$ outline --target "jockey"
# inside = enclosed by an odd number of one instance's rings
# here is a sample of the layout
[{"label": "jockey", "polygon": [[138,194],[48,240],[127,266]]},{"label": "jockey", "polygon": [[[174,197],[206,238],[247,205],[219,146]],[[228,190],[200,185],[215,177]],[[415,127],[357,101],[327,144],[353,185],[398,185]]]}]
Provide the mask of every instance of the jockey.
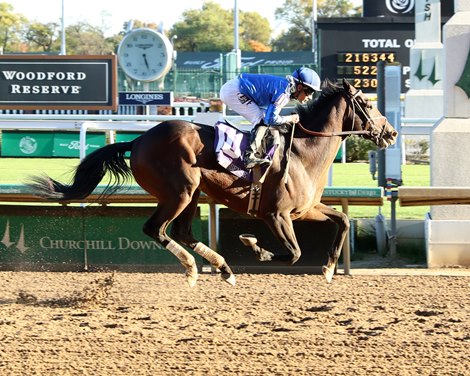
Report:
[{"label": "jockey", "polygon": [[252,169],[255,165],[269,163],[271,162],[264,155],[260,155],[260,146],[269,126],[276,126],[288,123],[295,124],[300,120],[297,114],[285,116],[280,115],[282,108],[286,106],[292,98],[304,104],[311,99],[314,93],[320,90],[320,78],[314,70],[302,66],[285,78],[271,75],[242,73],[237,77],[225,83],[220,90],[220,98],[226,105],[249,121],[254,125],[250,139],[250,144],[245,153],[244,160],[247,169]]}]

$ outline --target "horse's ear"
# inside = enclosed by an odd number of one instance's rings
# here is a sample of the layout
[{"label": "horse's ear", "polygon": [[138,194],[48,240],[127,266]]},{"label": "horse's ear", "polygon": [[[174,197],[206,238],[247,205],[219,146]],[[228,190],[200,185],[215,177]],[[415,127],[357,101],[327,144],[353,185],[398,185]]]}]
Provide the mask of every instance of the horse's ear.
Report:
[{"label": "horse's ear", "polygon": [[343,87],[347,92],[351,92],[351,84],[345,79],[343,79]]}]

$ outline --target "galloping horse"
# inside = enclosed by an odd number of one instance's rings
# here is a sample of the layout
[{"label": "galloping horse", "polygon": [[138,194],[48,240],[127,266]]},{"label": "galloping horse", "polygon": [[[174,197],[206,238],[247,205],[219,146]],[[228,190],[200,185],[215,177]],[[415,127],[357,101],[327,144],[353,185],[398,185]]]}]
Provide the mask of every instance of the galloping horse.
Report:
[{"label": "galloping horse", "polygon": [[[77,167],[71,184],[63,184],[46,176],[36,177],[27,185],[34,187],[37,195],[47,199],[63,201],[82,199],[90,195],[107,173],[112,175],[104,194],[110,194],[132,176],[142,188],[157,199],[158,203],[156,210],[143,226],[143,232],[175,255],[185,268],[189,285],[193,286],[199,276],[194,258],[182,245],[186,246],[209,261],[213,266],[221,271],[222,278],[231,284],[235,285],[235,276],[223,257],[193,237],[191,229],[191,222],[197,208],[200,191],[204,192],[215,201],[241,213],[246,213],[249,199],[250,182],[235,176],[217,164],[214,147],[215,132],[214,127],[178,120],[170,120],[159,124],[131,142],[116,143],[105,146],[88,155]],[[322,268],[326,281],[331,282],[344,240],[349,228],[349,221],[346,215],[325,205],[320,202],[327,179],[327,172],[336,155],[342,140],[350,134],[358,134],[373,141],[380,148],[388,147],[396,142],[397,132],[382,114],[372,106],[367,97],[344,80],[342,87],[325,80],[319,98],[297,108],[300,120],[295,129],[292,140],[282,137],[279,149],[266,176],[257,217],[264,221],[280,242],[285,253],[273,253],[259,246],[254,238],[244,240],[245,245],[251,247],[260,261],[280,261],[292,265],[300,258],[301,253],[293,226],[293,220],[336,223],[337,230],[333,244],[328,253],[328,264]],[[130,168],[124,159],[127,151],[131,151]],[[288,180],[284,180],[287,161],[289,155]],[[167,235],[167,227],[172,223],[171,234]]]}]

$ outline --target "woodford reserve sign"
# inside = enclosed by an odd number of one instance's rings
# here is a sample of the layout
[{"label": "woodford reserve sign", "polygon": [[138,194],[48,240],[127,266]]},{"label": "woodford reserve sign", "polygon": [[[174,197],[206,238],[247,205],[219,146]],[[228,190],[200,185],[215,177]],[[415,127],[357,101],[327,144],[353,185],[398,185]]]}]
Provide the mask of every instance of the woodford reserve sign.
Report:
[{"label": "woodford reserve sign", "polygon": [[50,109],[117,110],[117,68],[116,57],[112,55],[66,56],[54,56],[32,55],[23,56],[15,55],[0,55],[0,109],[21,109],[25,110]]}]

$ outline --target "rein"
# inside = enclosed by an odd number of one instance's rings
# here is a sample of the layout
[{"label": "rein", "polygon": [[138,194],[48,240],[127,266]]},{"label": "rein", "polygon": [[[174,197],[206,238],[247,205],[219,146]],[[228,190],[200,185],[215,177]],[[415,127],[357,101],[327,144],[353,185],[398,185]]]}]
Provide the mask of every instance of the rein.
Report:
[{"label": "rein", "polygon": [[354,135],[365,135],[371,133],[368,131],[352,131],[330,132],[322,132],[312,131],[307,129],[303,127],[303,126],[300,122],[295,125],[305,133],[312,136],[325,137],[343,136]]}]

